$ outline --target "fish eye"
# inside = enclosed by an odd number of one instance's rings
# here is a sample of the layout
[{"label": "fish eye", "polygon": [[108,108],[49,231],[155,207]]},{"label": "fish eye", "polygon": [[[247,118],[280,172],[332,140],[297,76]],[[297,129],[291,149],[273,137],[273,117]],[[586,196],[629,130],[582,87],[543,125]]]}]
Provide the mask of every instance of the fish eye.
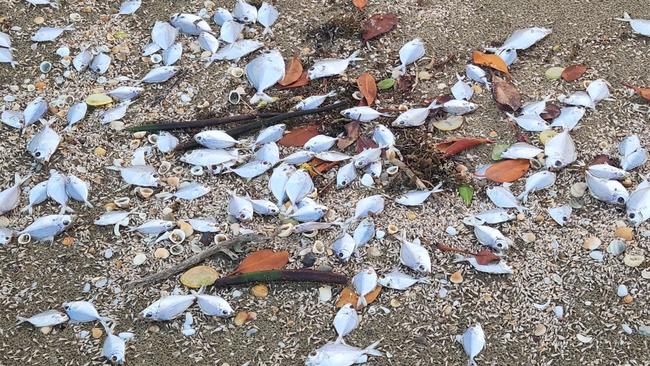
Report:
[{"label": "fish eye", "polygon": [[113,362],[117,362],[119,358],[118,357],[117,355],[113,355],[112,354],[111,359]]},{"label": "fish eye", "polygon": [[347,185],[348,184],[346,180],[342,180],[341,183],[343,186]]},{"label": "fish eye", "polygon": [[64,304],[66,305],[63,305],[64,310],[66,310],[66,311],[70,309],[70,306],[68,304]]},{"label": "fish eye", "polygon": [[341,252],[340,252],[337,254],[339,258],[343,258],[344,254]]},{"label": "fish eye", "polygon": [[318,354],[318,352],[314,351],[310,353],[309,356],[312,357],[316,357]]},{"label": "fish eye", "polygon": [[197,136],[196,137],[197,140],[202,140],[203,138],[203,137],[199,135]]},{"label": "fish eye", "polygon": [[620,203],[624,203],[625,201],[624,197],[618,197],[617,201]]},{"label": "fish eye", "polygon": [[554,164],[556,167],[560,167],[562,164],[562,162],[558,160],[556,160]]},{"label": "fish eye", "polygon": [[154,315],[150,312],[147,312],[145,315],[146,318],[150,318]]},{"label": "fish eye", "polygon": [[159,179],[159,175],[157,174],[153,174],[152,177],[154,179]]},{"label": "fish eye", "polygon": [[629,216],[630,219],[634,219],[635,218],[635,214],[634,213],[630,213]]},{"label": "fish eye", "polygon": [[315,71],[315,67],[311,67],[311,69],[310,67],[308,71],[311,72]]},{"label": "fish eye", "polygon": [[70,220],[66,219],[65,219],[62,221],[63,225],[67,225],[66,226],[70,224]]},{"label": "fish eye", "polygon": [[499,248],[503,248],[503,244],[502,243],[498,243],[495,245]]},{"label": "fish eye", "polygon": [[242,213],[239,215],[240,219],[245,219],[246,217],[247,216],[243,213]]},{"label": "fish eye", "polygon": [[37,158],[41,157],[41,153],[40,151],[36,151],[34,155],[35,155],[36,159]]},{"label": "fish eye", "polygon": [[225,309],[222,310],[222,315],[228,315],[229,313],[229,311]]},{"label": "fish eye", "polygon": [[426,270],[425,266],[421,264],[418,268],[419,268],[420,271],[424,271]]},{"label": "fish eye", "polygon": [[562,221],[565,222],[569,219],[566,217],[562,217]]}]

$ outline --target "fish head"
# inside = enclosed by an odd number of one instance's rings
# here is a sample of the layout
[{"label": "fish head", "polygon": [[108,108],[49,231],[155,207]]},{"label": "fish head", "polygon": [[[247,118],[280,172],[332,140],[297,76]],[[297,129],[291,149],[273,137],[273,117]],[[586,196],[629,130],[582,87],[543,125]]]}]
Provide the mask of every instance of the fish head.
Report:
[{"label": "fish head", "polygon": [[154,304],[146,308],[141,312],[139,314],[140,319],[147,320],[155,320],[157,316],[157,313],[156,308],[152,307],[155,306],[159,306],[156,304]]},{"label": "fish head", "polygon": [[125,355],[123,350],[121,349],[114,349],[110,351],[110,353],[105,355],[105,356],[111,363],[115,364],[120,365],[124,364],[125,360]]},{"label": "fish head", "polygon": [[642,211],[640,210],[631,210],[627,209],[626,216],[629,221],[635,225],[633,226],[637,226],[639,225],[647,219],[648,218],[645,218]]},{"label": "fish head", "polygon": [[610,191],[610,202],[616,204],[621,205],[625,205],[628,200],[629,196],[629,194],[626,189],[621,190],[615,188]]},{"label": "fish head", "polygon": [[431,263],[427,261],[420,261],[418,264],[418,268],[417,266],[418,271],[423,272],[430,273],[431,271]]},{"label": "fish head", "polygon": [[511,242],[509,239],[505,238],[500,238],[495,241],[495,248],[499,251],[506,251],[510,246]]},{"label": "fish head", "polygon": [[318,350],[313,350],[307,357],[305,364],[307,366],[319,366],[323,364],[326,362],[327,356],[324,351]]},{"label": "fish head", "polygon": [[57,224],[63,229],[65,229],[69,227],[73,222],[74,220],[74,216],[70,215],[62,215],[59,219]]},{"label": "fish head", "polygon": [[391,125],[394,127],[404,127],[407,125],[407,121],[405,119],[401,119],[399,118],[394,121],[393,121]]},{"label": "fish head", "polygon": [[378,284],[384,287],[392,287],[392,282],[393,282],[392,278],[382,274],[378,278]]},{"label": "fish head", "polygon": [[349,248],[345,246],[342,246],[342,247],[334,249],[333,247],[333,250],[335,253],[339,261],[343,262],[347,262],[351,256],[352,254],[352,248]]},{"label": "fish head", "polygon": [[243,221],[247,221],[251,220],[253,216],[253,212],[251,210],[245,209],[243,209],[238,212],[238,217],[237,215],[238,220]]},{"label": "fish head", "polygon": [[4,245],[9,243],[12,239],[14,234],[13,231],[9,230],[0,230],[0,245]]},{"label": "fish head", "polygon": [[46,148],[48,147],[39,146],[32,151],[33,156],[37,161],[42,163],[48,159],[50,154],[50,149]]}]

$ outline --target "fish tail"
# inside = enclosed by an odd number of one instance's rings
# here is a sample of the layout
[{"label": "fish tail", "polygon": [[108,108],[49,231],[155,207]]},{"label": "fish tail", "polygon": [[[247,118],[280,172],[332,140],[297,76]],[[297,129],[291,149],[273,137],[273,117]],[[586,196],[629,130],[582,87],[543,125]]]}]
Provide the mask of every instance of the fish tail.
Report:
[{"label": "fish tail", "polygon": [[518,200],[525,203],[527,200],[527,199],[529,192],[526,190],[519,195],[517,197]]},{"label": "fish tail", "polygon": [[339,335],[335,341],[334,343],[339,344],[346,344],[343,338],[343,336]]},{"label": "fish tail", "polygon": [[365,354],[376,356],[383,356],[383,353],[377,350],[376,348],[379,344],[382,341],[376,341],[364,349],[363,352]]},{"label": "fish tail", "polygon": [[468,361],[468,366],[477,366],[477,365],[476,361],[472,358],[471,357]]},{"label": "fish tail", "polygon": [[75,29],[73,24],[72,24],[65,26],[63,29],[70,31]]},{"label": "fish tail", "polygon": [[85,207],[90,208],[94,208],[94,207],[90,202],[86,200],[85,202],[84,200],[84,203]]},{"label": "fish tail", "polygon": [[358,296],[357,307],[358,308],[367,306],[367,302],[365,298],[365,296]]},{"label": "fish tail", "polygon": [[333,97],[337,95],[337,92],[336,91],[332,91],[328,93],[327,92],[327,97]]},{"label": "fish tail", "polygon": [[28,318],[27,318],[20,316],[16,316],[17,321],[16,325],[21,324],[28,321]]},{"label": "fish tail", "polygon": [[623,17],[621,18],[615,18],[615,20],[623,21],[628,22],[630,22],[632,20],[630,16],[627,12],[624,12]]},{"label": "fish tail", "polygon": [[429,105],[427,108],[431,110],[433,110],[441,108],[443,105],[438,103],[437,100],[438,99],[434,99]]},{"label": "fish tail", "polygon": [[262,35],[269,34],[271,36],[273,36],[273,30],[272,32],[271,27],[265,27],[265,29],[263,31]]},{"label": "fish tail", "polygon": [[250,100],[250,104],[257,104],[261,101],[270,102],[273,100],[272,97],[269,96],[263,92],[257,92]]},{"label": "fish tail", "polygon": [[417,279],[417,283],[426,284],[430,284],[431,282],[429,278],[427,277],[422,277]]},{"label": "fish tail", "polygon": [[441,192],[444,190],[442,189],[441,188],[443,184],[443,182],[439,182],[432,190],[432,193],[436,193]]},{"label": "fish tail", "polygon": [[345,59],[351,62],[354,61],[359,61],[364,59],[362,58],[357,57],[360,51],[359,50],[355,50],[349,57]]}]

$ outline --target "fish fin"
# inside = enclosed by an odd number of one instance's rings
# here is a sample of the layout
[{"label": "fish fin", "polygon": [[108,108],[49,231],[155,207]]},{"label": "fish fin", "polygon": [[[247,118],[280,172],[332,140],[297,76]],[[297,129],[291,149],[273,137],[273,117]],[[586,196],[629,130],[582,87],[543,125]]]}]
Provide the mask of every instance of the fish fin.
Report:
[{"label": "fish fin", "polygon": [[377,341],[367,347],[363,350],[364,354],[366,354],[376,356],[383,356],[383,353],[377,350],[376,348],[379,344],[382,341]]},{"label": "fish fin", "polygon": [[42,242],[43,241],[49,241],[51,245],[52,243],[53,245],[54,240],[54,236],[51,236],[43,238]]},{"label": "fish fin", "polygon": [[471,357],[468,361],[468,366],[477,366],[477,365],[476,361],[472,358]]},{"label": "fish fin", "polygon": [[72,24],[68,25],[62,28],[65,30],[70,31],[75,30],[74,26],[75,25]]},{"label": "fish fin", "polygon": [[21,316],[16,316],[17,321],[16,325],[22,324],[23,323],[28,322],[29,319]]},{"label": "fish fin", "polygon": [[516,197],[517,199],[523,203],[525,203],[527,200],[529,192],[527,191],[523,191],[521,194]]},{"label": "fish fin", "polygon": [[28,205],[26,206],[20,210],[21,214],[22,212],[26,212],[29,214],[27,215],[32,215],[33,210],[31,205]]},{"label": "fish fin", "polygon": [[328,97],[333,97],[337,95],[337,92],[336,91],[332,91],[328,93],[325,95]]},{"label": "fish fin", "polygon": [[273,30],[272,32],[271,27],[265,27],[265,29],[263,31],[262,35],[269,34],[271,36],[273,36]]},{"label": "fish fin", "polygon": [[113,329],[115,325],[112,319],[108,317],[102,317],[100,316],[98,320],[102,325],[108,334],[112,334]]},{"label": "fish fin", "polygon": [[162,198],[163,201],[169,200],[173,198],[174,196],[174,194],[169,192],[162,192],[158,194],[158,197]]},{"label": "fish fin", "polygon": [[120,226],[120,224],[118,223],[114,225],[113,232],[116,237],[121,237],[121,234],[119,230]]},{"label": "fish fin", "polygon": [[365,298],[365,296],[358,296],[358,299],[356,307],[359,308],[359,307],[363,307],[367,306],[367,302]]},{"label": "fish fin", "polygon": [[350,55],[345,59],[350,62],[355,61],[359,61],[364,59],[362,58],[357,57],[360,51],[358,50],[356,50]]},{"label": "fish fin", "polygon": [[615,18],[615,20],[623,21],[628,22],[630,22],[632,20],[630,16],[627,12],[624,12],[623,17],[621,18]]},{"label": "fish fin", "polygon": [[250,104],[256,105],[261,101],[270,102],[274,99],[263,92],[256,92],[254,96],[250,99]]},{"label": "fish fin", "polygon": [[441,188],[443,184],[443,182],[439,182],[431,191],[433,193],[438,193],[444,191]]},{"label": "fish fin", "polygon": [[431,110],[433,110],[438,109],[443,107],[443,105],[438,103],[436,99],[434,99],[427,108]]},{"label": "fish fin", "polygon": [[426,284],[431,284],[431,282],[429,278],[427,277],[422,277],[417,279],[417,283]]},{"label": "fish fin", "polygon": [[90,208],[94,208],[94,206],[88,201],[84,201],[84,203],[85,207]]},{"label": "fish fin", "polygon": [[452,263],[456,263],[468,261],[466,257],[462,255],[457,253],[454,257],[452,261]]},{"label": "fish fin", "polygon": [[462,344],[463,342],[463,337],[460,335],[456,335],[454,339],[455,339],[455,341]]},{"label": "fish fin", "polygon": [[343,338],[343,336],[339,335],[338,336],[334,343],[339,344],[346,344]]}]

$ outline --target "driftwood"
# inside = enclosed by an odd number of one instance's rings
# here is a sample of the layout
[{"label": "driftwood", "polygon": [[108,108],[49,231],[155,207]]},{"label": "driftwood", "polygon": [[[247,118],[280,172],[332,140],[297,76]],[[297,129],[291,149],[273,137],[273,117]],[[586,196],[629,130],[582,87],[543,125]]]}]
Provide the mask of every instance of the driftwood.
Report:
[{"label": "driftwood", "polygon": [[285,282],[308,282],[338,284],[347,284],[348,280],[347,276],[329,271],[322,271],[307,269],[289,269],[285,270],[276,270],[252,272],[218,278],[212,286],[218,287],[222,287],[260,282],[276,282],[280,281]]},{"label": "driftwood", "polygon": [[167,269],[149,276],[130,282],[125,286],[128,288],[132,288],[144,285],[156,283],[164,280],[199,264],[212,257],[225,249],[228,249],[234,246],[256,241],[263,241],[268,240],[268,238],[260,235],[253,234],[249,235],[241,235],[229,240],[214,244],[195,255]]},{"label": "driftwood", "polygon": [[261,113],[257,114],[240,115],[216,118],[203,119],[183,122],[171,122],[147,124],[128,128],[126,130],[131,132],[146,131],[163,131],[187,129],[199,128],[217,126],[237,122],[244,122],[273,117],[278,115],[281,113]]}]

